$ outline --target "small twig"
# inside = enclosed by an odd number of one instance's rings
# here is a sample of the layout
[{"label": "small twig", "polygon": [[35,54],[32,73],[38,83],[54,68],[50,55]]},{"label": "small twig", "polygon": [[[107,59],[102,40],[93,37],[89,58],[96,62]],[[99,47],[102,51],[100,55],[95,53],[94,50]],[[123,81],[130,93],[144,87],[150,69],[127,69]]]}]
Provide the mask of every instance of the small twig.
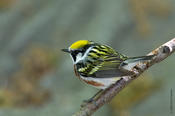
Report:
[{"label": "small twig", "polygon": [[156,49],[154,50],[150,53],[147,55],[155,55],[155,56],[152,60],[144,62],[145,63],[139,63],[132,69],[135,73],[135,75],[133,76],[126,76],[115,84],[110,86],[110,87],[105,90],[96,100],[91,103],[89,103],[82,108],[76,113],[72,116],[89,116],[91,115],[102,106],[106,103],[112,100],[113,97],[115,96],[126,86],[133,80],[137,78],[141,74],[151,66],[156,63],[158,63],[165,59],[166,58],[170,55],[175,51],[175,38],[162,45]]}]

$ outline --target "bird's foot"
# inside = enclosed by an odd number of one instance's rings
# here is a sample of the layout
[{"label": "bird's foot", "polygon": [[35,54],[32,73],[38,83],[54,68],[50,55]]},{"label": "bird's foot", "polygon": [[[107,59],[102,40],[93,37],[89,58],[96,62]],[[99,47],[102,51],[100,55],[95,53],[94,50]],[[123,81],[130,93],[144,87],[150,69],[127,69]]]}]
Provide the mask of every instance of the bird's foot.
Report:
[{"label": "bird's foot", "polygon": [[89,98],[91,99],[83,100],[83,104],[82,102],[81,107],[83,107],[90,103],[94,102],[94,98]]}]

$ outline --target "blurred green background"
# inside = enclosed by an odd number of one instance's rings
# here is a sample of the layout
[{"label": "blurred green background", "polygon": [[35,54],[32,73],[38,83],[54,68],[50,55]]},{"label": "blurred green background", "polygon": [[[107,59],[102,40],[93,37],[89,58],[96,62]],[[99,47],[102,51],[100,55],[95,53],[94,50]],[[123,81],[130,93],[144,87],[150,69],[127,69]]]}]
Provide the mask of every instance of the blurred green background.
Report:
[{"label": "blurred green background", "polygon": [[[74,42],[81,39],[91,40],[109,45],[118,51],[129,56],[143,56],[163,43],[175,37],[175,0],[88,0],[4,0],[0,0],[0,116],[69,116],[78,111],[83,100],[89,98],[95,94],[98,90],[87,85],[79,81],[74,75],[72,62],[70,56],[60,51],[61,48],[66,48]],[[142,77],[136,80],[125,89],[110,102],[97,111],[93,116],[166,116],[164,115],[172,116],[170,106],[170,92],[171,88],[174,95],[172,104],[175,105],[175,74],[174,70],[175,62],[175,55],[173,54],[164,61],[155,65],[143,74]]]}]

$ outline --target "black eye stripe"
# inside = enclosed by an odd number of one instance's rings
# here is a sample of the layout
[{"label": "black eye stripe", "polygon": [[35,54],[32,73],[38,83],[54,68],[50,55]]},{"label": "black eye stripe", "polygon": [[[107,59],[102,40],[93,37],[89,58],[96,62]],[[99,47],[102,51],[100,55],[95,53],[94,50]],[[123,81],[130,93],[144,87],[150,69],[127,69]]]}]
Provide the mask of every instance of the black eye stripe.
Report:
[{"label": "black eye stripe", "polygon": [[79,49],[73,50],[71,52],[71,56],[72,56],[74,61],[76,61],[76,57],[78,53],[82,53],[82,57],[88,49],[92,46],[93,46],[93,44],[89,44]]},{"label": "black eye stripe", "polygon": [[87,52],[85,51],[93,45],[87,45],[83,47],[82,50],[82,51]]},{"label": "black eye stripe", "polygon": [[72,50],[71,55],[75,56],[79,53],[77,51],[73,51]]}]

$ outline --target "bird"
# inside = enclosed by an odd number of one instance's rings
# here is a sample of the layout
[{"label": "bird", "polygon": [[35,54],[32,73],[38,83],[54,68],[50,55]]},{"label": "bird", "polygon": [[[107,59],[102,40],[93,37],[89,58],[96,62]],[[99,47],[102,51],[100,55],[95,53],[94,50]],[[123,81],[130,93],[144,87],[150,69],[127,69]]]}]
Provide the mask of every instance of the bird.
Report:
[{"label": "bird", "polygon": [[72,59],[75,75],[82,81],[92,86],[101,90],[102,91],[118,81],[124,76],[130,76],[136,74],[131,70],[137,63],[149,60],[150,60],[155,56],[153,55],[146,56],[130,57],[126,56],[118,52],[111,47],[107,45],[87,40],[78,40],[71,45],[66,49],[62,49],[63,52],[65,52],[69,53]]}]

